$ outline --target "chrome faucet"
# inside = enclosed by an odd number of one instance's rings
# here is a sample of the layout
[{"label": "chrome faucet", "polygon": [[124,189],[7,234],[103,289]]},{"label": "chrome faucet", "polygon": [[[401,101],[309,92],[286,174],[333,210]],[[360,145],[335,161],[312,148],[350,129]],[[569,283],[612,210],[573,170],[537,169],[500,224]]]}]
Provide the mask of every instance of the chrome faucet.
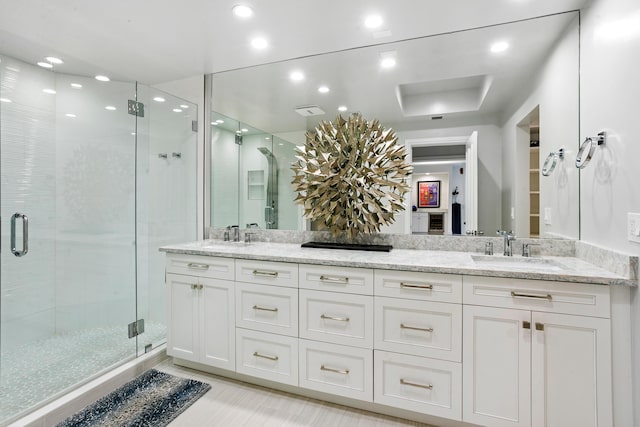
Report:
[{"label": "chrome faucet", "polygon": [[532,251],[531,247],[534,246],[540,246],[540,244],[534,243],[524,243],[522,249],[522,256],[525,257],[531,257],[532,255]]},{"label": "chrome faucet", "polygon": [[513,254],[512,246],[512,242],[516,240],[516,236],[514,235],[512,231],[497,230],[497,234],[503,236],[504,238],[504,251],[503,255],[506,256],[512,256]]},{"label": "chrome faucet", "polygon": [[239,226],[237,225],[236,225],[229,226],[229,227],[233,236],[233,240],[234,242],[238,242],[240,241],[240,237]]}]

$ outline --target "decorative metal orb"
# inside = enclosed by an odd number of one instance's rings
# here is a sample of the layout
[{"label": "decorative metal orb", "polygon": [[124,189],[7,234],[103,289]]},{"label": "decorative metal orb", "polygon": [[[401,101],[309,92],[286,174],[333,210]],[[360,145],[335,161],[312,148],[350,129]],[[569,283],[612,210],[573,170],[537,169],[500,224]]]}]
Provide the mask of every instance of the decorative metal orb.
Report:
[{"label": "decorative metal orb", "polygon": [[304,216],[316,222],[320,228],[329,230],[333,236],[344,235],[351,240],[360,233],[378,233],[382,225],[388,225],[394,222],[394,214],[405,209],[403,202],[405,194],[411,190],[408,179],[412,172],[412,166],[407,163],[405,147],[397,143],[397,137],[392,129],[384,129],[377,119],[369,122],[358,113],[352,113],[346,121],[339,114],[333,122],[323,121],[312,131],[306,132],[306,145],[296,148],[296,161],[291,165],[295,175],[292,183],[298,195],[295,202],[304,206]]}]

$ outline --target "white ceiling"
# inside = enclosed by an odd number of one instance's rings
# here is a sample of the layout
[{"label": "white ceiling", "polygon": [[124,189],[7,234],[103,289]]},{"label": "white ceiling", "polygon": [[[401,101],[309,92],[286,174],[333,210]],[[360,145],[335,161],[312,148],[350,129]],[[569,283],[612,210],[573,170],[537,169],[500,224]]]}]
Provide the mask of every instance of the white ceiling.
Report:
[{"label": "white ceiling", "polygon": [[[566,13],[512,23],[343,51],[217,73],[213,77],[213,111],[242,121],[269,133],[291,132],[314,128],[320,120],[334,119],[340,105],[348,106],[347,114],[357,111],[369,119],[376,118],[397,130],[406,130],[417,124],[423,128],[431,117],[445,115],[436,125],[445,126],[451,119],[466,120],[482,117],[498,124],[514,106],[519,104],[535,83],[535,78],[554,45],[565,31],[577,31],[576,13]],[[293,110],[297,107],[319,106],[327,114],[303,118]],[[577,81],[579,73],[577,65],[578,46],[576,37],[575,51],[576,67],[556,70],[567,74],[566,81]],[[398,65],[391,69],[382,69],[379,64],[381,56],[393,52]],[[490,52],[490,46],[497,41],[506,41],[511,45],[507,51],[497,54]],[[294,82],[288,77],[294,69],[305,73],[304,81]],[[317,88],[323,85],[330,87],[330,93],[319,93]]]},{"label": "white ceiling", "polygon": [[[48,55],[60,56],[66,62],[57,69],[64,73],[87,75],[106,74],[115,79],[140,81],[147,84],[155,84],[197,75],[309,55],[506,22],[582,8],[590,0],[276,0],[111,0],[103,2],[82,0],[0,0],[0,52],[33,64]],[[363,25],[364,15],[376,12],[383,17],[386,36],[378,37]],[[240,2],[251,5],[256,13],[251,19],[241,21],[232,15],[231,7]],[[248,43],[254,35],[263,35],[271,45],[263,51],[255,51]]]}]

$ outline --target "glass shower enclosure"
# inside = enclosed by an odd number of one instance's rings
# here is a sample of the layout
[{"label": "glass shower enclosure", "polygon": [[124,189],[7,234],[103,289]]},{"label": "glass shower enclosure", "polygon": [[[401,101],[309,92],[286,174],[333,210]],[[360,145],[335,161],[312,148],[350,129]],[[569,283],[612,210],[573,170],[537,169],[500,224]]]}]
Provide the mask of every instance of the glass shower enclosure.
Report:
[{"label": "glass shower enclosure", "polygon": [[157,249],[163,244],[196,239],[196,133],[193,126],[197,113],[195,105],[135,82],[107,82],[48,70],[0,55],[0,426],[164,342],[165,336],[164,259]]}]

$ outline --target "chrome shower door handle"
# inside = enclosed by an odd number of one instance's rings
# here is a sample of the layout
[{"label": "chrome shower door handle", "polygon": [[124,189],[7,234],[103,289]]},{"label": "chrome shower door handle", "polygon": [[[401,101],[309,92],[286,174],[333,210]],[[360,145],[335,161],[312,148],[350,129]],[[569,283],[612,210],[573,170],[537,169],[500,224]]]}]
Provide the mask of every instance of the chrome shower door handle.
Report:
[{"label": "chrome shower door handle", "polygon": [[[20,257],[25,256],[28,252],[28,217],[24,214],[18,213],[14,213],[11,218],[11,251],[15,256]],[[22,219],[23,227],[22,250],[17,250],[16,245],[16,219]]]}]

